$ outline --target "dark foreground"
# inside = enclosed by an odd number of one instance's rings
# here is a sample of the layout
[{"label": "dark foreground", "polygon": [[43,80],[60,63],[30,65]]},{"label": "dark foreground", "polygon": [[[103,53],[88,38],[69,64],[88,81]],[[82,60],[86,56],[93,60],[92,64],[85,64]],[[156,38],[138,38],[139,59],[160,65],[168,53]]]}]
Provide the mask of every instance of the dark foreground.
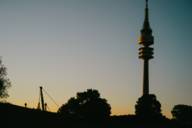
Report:
[{"label": "dark foreground", "polygon": [[30,109],[10,104],[6,103],[0,103],[0,125],[3,127],[19,128],[23,127],[28,128],[32,127],[33,128],[41,128],[39,127],[46,128],[190,128],[190,126],[185,126],[175,121],[167,119],[168,118],[154,119],[142,119],[137,117],[133,115],[123,116],[111,116],[109,119],[103,120],[98,121],[90,119],[91,120],[79,120],[75,119],[63,118],[59,115],[56,113],[47,112],[43,112],[39,110],[34,109]]}]

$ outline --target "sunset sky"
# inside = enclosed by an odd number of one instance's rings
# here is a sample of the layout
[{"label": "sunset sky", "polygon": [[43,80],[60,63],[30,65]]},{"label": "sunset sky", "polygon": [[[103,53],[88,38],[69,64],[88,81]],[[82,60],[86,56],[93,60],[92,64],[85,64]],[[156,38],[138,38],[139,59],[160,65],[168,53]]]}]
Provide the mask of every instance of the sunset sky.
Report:
[{"label": "sunset sky", "polygon": [[[142,76],[143,66],[142,60],[138,60],[138,39],[144,18],[144,9],[145,5],[144,0],[0,0],[0,55],[4,64],[7,68],[8,76],[12,83],[12,87],[8,90],[10,96],[6,101],[23,106],[26,101],[29,108],[36,108],[39,97],[39,86],[43,86],[46,91],[50,94],[59,105],[66,103],[69,98],[75,96],[77,92],[92,88],[96,89],[101,93],[101,97],[106,98],[111,106],[113,115],[130,114],[134,114],[134,106],[137,100],[142,94]],[[150,21],[154,37],[154,59],[150,61],[150,93],[156,94],[158,100],[161,102],[163,114],[168,117],[172,117],[170,112],[174,105],[179,104],[183,104],[192,105],[192,52],[192,14],[192,0],[149,0]],[[57,111],[57,107],[45,94],[45,100],[48,104],[50,111]]]}]

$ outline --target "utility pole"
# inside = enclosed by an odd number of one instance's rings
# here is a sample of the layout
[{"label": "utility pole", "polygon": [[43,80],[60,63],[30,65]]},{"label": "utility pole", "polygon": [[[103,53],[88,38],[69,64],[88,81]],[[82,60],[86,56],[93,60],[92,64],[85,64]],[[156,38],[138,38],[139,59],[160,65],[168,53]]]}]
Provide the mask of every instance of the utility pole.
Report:
[{"label": "utility pole", "polygon": [[42,111],[45,111],[45,107],[44,102],[43,92],[42,89],[43,89],[41,85],[40,88],[40,97],[41,101]]}]

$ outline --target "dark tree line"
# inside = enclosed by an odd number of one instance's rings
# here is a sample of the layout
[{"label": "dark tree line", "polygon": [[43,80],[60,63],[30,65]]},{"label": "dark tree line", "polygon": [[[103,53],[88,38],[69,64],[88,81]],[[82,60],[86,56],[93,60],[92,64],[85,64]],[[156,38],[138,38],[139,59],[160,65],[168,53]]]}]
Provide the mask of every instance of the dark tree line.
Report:
[{"label": "dark tree line", "polygon": [[[59,108],[58,113],[64,118],[73,119],[77,119],[102,120],[108,119],[110,117],[111,109],[110,105],[108,104],[106,99],[100,98],[100,95],[98,91],[93,89],[87,89],[87,91],[82,92],[78,92],[75,97],[70,98],[67,103],[64,104]],[[161,105],[154,94],[150,94],[148,95],[144,95],[139,98],[135,106],[135,113],[136,115],[134,117],[128,116],[128,118],[131,117],[130,119],[134,119],[138,120],[136,122],[140,120],[142,122],[153,124],[159,123],[160,126],[163,123],[167,124],[166,123],[168,119],[164,116],[162,115],[161,110]],[[179,125],[175,127],[184,127],[182,126],[188,127],[192,126],[192,117],[192,106],[184,105],[177,105],[171,110],[173,117],[172,121],[176,121],[177,122],[173,124],[175,124],[179,123]],[[123,120],[127,118],[122,119]]]}]

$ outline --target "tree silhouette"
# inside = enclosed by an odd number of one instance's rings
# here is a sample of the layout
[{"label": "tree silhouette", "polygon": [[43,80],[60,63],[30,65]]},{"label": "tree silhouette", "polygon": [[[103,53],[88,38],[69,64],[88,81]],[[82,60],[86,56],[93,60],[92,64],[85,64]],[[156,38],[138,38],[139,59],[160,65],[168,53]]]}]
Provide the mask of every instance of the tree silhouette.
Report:
[{"label": "tree silhouette", "polygon": [[180,105],[175,105],[172,110],[171,112],[174,119],[176,119],[176,120],[186,124],[191,124],[192,127],[192,106],[187,105],[183,105],[179,104]]},{"label": "tree silhouette", "polygon": [[11,82],[10,81],[7,77],[7,71],[6,67],[2,64],[2,60],[0,58],[0,98],[7,98],[9,96],[7,91],[7,87],[8,89],[11,85]]},{"label": "tree silhouette", "polygon": [[159,101],[157,101],[156,96],[154,94],[150,94],[148,95],[144,95],[138,99],[137,104],[135,106],[135,111],[136,115],[141,117],[148,118],[160,117],[162,116],[161,113],[161,105]]},{"label": "tree silhouette", "polygon": [[66,117],[71,117],[85,119],[92,119],[96,120],[101,119],[105,119],[109,117],[111,112],[111,108],[109,104],[108,104],[106,99],[100,98],[100,95],[98,91],[96,90],[91,89],[87,89],[87,91],[83,92],[78,92],[75,99],[75,97],[70,98],[67,103],[63,105],[58,109],[58,113]]}]

